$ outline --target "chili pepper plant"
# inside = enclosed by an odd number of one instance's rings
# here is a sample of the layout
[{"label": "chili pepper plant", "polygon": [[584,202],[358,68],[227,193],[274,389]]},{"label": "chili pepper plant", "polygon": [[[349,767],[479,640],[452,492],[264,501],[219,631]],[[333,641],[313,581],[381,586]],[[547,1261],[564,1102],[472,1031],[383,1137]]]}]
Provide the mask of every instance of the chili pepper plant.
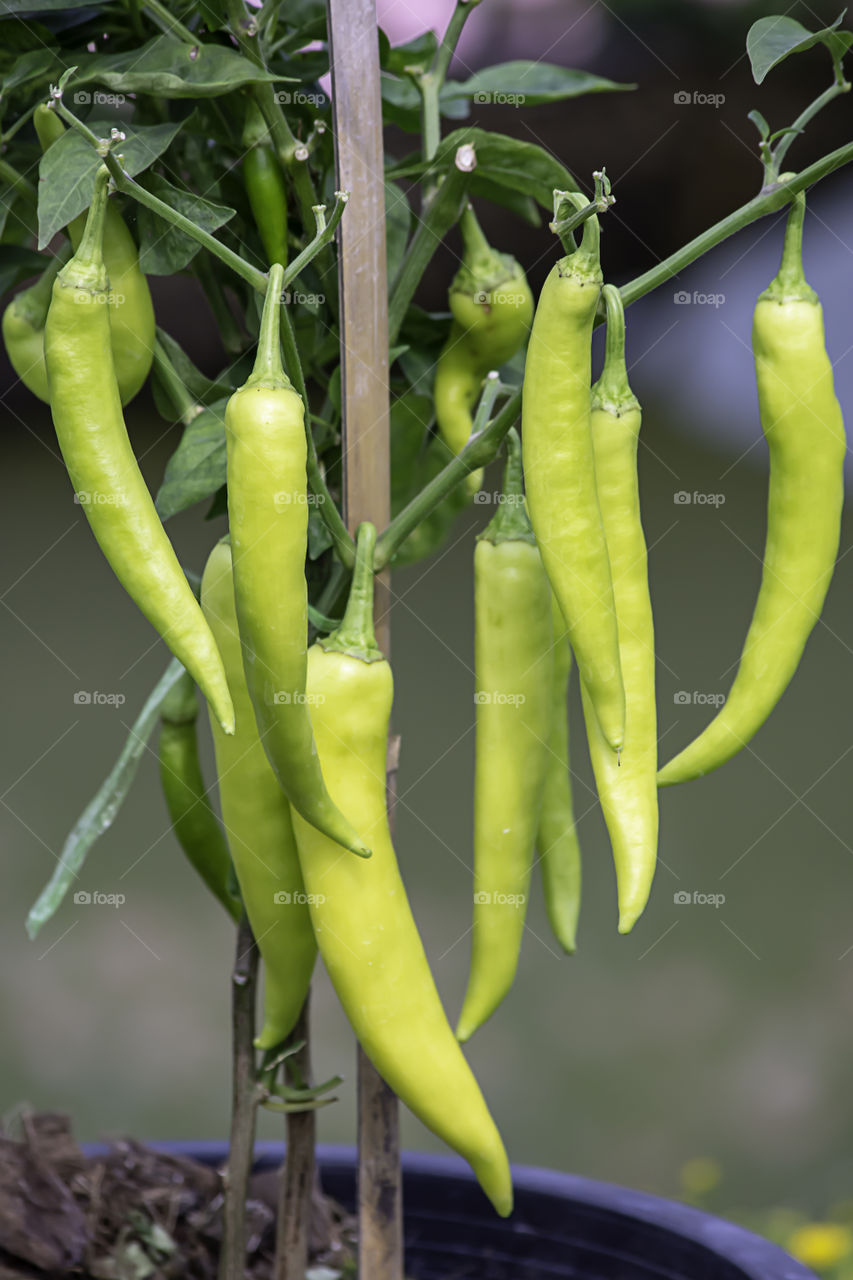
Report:
[{"label": "chili pepper plant", "polygon": [[[244,1275],[246,1194],[258,1106],[286,1113],[288,1148],[280,1198],[276,1276],[305,1276],[315,1114],[340,1082],[310,1079],[308,995],[318,952],[359,1042],[360,1274],[379,1280],[401,1275],[397,1098],[469,1163],[498,1215],[512,1213],[512,1178],[499,1127],[459,1046],[499,1009],[516,975],[531,873],[540,865],[553,934],[571,953],[581,901],[581,855],[572,811],[566,695],[574,665],[585,711],[570,750],[586,737],[615,859],[620,932],[631,930],[652,892],[658,841],[658,787],[700,776],[736,755],[782,697],[822,607],[838,549],[845,441],[817,297],[802,275],[803,212],[808,188],[853,159],[853,141],[797,170],[790,167],[811,118],[850,87],[843,70],[853,33],[840,24],[811,32],[789,16],[763,17],[748,30],[747,50],[757,85],[785,58],[819,45],[826,53],[828,87],[793,120],[768,121],[756,110],[756,193],[747,203],[633,281],[612,282],[600,234],[617,198],[605,170],[575,172],[568,137],[564,154],[468,123],[471,104],[497,88],[530,106],[557,101],[578,121],[584,95],[634,92],[635,87],[541,61],[508,63],[455,77],[452,56],[466,21],[488,21],[489,0],[459,0],[445,30],[395,47],[376,26],[371,0],[261,2],[132,0],[82,8],[12,0],[2,15],[0,268],[5,346],[17,378],[50,407],[60,452],[95,537],[117,578],[172,653],[106,780],[85,808],[26,924],[32,938],[59,910],[94,842],[115,819],[156,736],[165,803],[178,845],[236,926],[232,1040],[234,1082],[220,1275]],[[756,304],[754,342],[759,403],[771,454],[765,571],[731,696],[711,727],[658,773],[653,629],[636,462],[643,415],[628,379],[631,305],[753,221],[788,212],[779,273]],[[395,569],[439,553],[482,483],[484,466],[504,456],[503,502],[473,548],[476,694],[472,946],[467,993],[455,1033],[439,998],[396,862],[392,831],[395,740],[389,736],[393,689],[386,607],[373,609]],[[151,304],[150,279],[194,276],[216,321],[225,359],[212,377],[198,370]],[[520,229],[549,220],[554,262],[537,300],[525,275],[533,264],[488,241],[477,215],[492,204],[510,212]],[[122,409],[147,384],[175,446],[155,495],[142,480]],[[178,563],[168,522],[187,511],[228,519],[204,566]],[[445,308],[425,310],[420,282],[455,225],[463,248]],[[591,338],[606,323],[605,366],[592,386]],[[218,777],[201,768],[206,700]],[[381,126],[395,126],[393,150],[383,151]]]}]

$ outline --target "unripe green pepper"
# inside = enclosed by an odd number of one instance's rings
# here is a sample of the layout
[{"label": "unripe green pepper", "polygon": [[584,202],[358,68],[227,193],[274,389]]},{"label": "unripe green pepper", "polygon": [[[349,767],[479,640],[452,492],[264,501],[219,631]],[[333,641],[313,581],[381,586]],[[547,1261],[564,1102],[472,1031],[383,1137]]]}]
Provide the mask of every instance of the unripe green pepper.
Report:
[{"label": "unripe green pepper", "polygon": [[[136,245],[117,207],[109,203],[104,224],[103,253],[110,287],[109,300],[111,340],[114,366],[122,404],[127,404],[143,386],[152,365],[155,336],[155,317],[148,283],[139,265]],[[66,131],[54,109],[41,104],[34,113],[34,124],[44,152]],[[84,212],[69,223],[68,233],[75,251],[80,245],[87,217]],[[29,380],[23,379],[34,393],[47,401],[48,395],[42,393],[46,384],[40,370],[34,366]]]},{"label": "unripe green pepper", "polygon": [[761,585],[735,680],[724,705],[704,731],[661,769],[657,779],[662,787],[702,776],[729,760],[751,739],[771,713],[794,675],[807,641],[818,620],[832,576],[839,545],[846,445],[842,412],[834,391],[832,367],[826,351],[822,307],[803,274],[801,240],[806,196],[798,192],[790,210],[780,271],[755,305],[753,343],[761,425],[771,453],[767,529]]},{"label": "unripe green pepper", "polygon": [[284,176],[261,113],[254,102],[250,101],[247,107],[242,144],[247,148],[243,160],[243,182],[254,220],[263,245],[268,264],[279,263],[286,267],[288,258],[287,223],[287,190]]},{"label": "unripe green pepper", "polygon": [[552,715],[546,776],[536,840],[546,908],[552,930],[557,940],[567,953],[574,954],[581,897],[581,855],[574,814],[571,784],[567,700],[572,661],[565,623],[556,601],[552,595],[553,651]]},{"label": "unripe green pepper", "polygon": [[176,837],[190,864],[236,923],[242,914],[242,902],[231,890],[231,858],[222,829],[211,807],[201,770],[197,737],[198,703],[192,678],[185,672],[166,697],[161,709],[161,728],[158,749],[162,790]]},{"label": "unripe green pepper", "polygon": [[535,841],[548,763],[553,677],[553,642],[550,588],[524,506],[519,439],[513,429],[508,436],[504,491],[496,514],[478,540],[475,553],[476,760],[474,802],[474,895],[471,971],[456,1034],[463,1043],[489,1018],[509,991],[516,974],[526,913]]},{"label": "unripe green pepper", "polygon": [[51,410],[58,441],[74,489],[100,547],[123,587],[197,682],[227,733],[233,731],[233,711],[221,659],[211,634],[158,515],[134,455],[125,427],[111,354],[111,319],[108,301],[110,285],[104,264],[102,244],[109,175],[103,166],[99,169],[84,234],[76,254],[55,278],[45,331],[45,359],[51,395]]},{"label": "unripe green pepper", "polygon": [[264,747],[281,786],[294,809],[329,836],[361,856],[369,856],[369,849],[329,796],[314,741],[306,689],[308,615],[305,571],[308,526],[307,457],[303,403],[282,369],[279,330],[283,267],[275,263],[270,270],[256,361],[251,378],[229,398],[225,415],[229,525],[234,565],[234,583],[246,677]]},{"label": "unripe green pepper", "polygon": [[483,1188],[500,1214],[507,1215],[512,1207],[511,1176],[505,1150],[479,1088],[448,1024],[408,902],[391,839],[386,804],[386,758],[393,687],[391,668],[376,645],[373,630],[373,527],[364,523],[359,530],[356,566],[348,605],[341,628],[309,651],[308,676],[318,754],[333,797],[366,834],[374,851],[369,861],[357,860],[294,813],[294,826],[317,942],[336,993],[367,1056],[391,1088],[427,1127],[470,1162]]},{"label": "unripe green pepper", "polygon": [[611,840],[617,879],[620,933],[628,933],[646,906],[656,866],[658,841],[657,752],[654,631],[648,580],[646,545],[641,522],[637,472],[637,451],[641,420],[641,408],[629,385],[626,371],[624,313],[618,289],[606,284],[603,291],[607,309],[607,342],[603,373],[592,391],[591,424],[597,489],[610,566],[618,630],[620,661],[626,696],[626,716],[623,748],[616,756],[604,736],[589,693],[582,684],[582,696],[591,758],[601,805]]},{"label": "unripe green pepper", "polygon": [[[523,271],[515,258],[491,249],[469,205],[460,220],[465,250],[462,265],[450,286],[449,303],[453,319],[449,336],[437,362],[434,390],[437,430],[453,454],[458,454],[467,442],[472,428],[474,411],[486,374],[507,362],[523,345],[527,337],[533,314],[532,294]],[[475,493],[482,485],[482,470],[468,476],[466,484],[469,493]]]},{"label": "unripe green pepper", "polygon": [[4,311],[2,321],[2,334],[7,354],[14,370],[25,386],[42,400],[48,403],[49,395],[44,357],[44,329],[55,278],[70,256],[70,245],[65,253],[60,252],[53,257],[36,283],[16,294]]},{"label": "unripe green pepper", "polygon": [[212,549],[202,578],[201,603],[222,655],[236,714],[235,734],[228,736],[211,719],[223,820],[242,897],[255,940],[264,962],[264,1025],[255,1042],[260,1049],[272,1049],[291,1033],[308,992],[316,958],[316,948],[297,854],[289,804],[271,768],[259,738],[253,706],[246,683],[236,614],[230,546],[223,540]]},{"label": "unripe green pepper", "polygon": [[592,216],[584,224],[583,242],[575,252],[557,262],[545,281],[536,310],[526,360],[522,400],[522,442],[529,514],[548,577],[564,616],[579,674],[590,695],[605,737],[614,752],[623,745],[625,720],[625,697],[620,668],[618,633],[608,555],[597,494],[590,419],[591,336],[602,283],[597,217]]}]

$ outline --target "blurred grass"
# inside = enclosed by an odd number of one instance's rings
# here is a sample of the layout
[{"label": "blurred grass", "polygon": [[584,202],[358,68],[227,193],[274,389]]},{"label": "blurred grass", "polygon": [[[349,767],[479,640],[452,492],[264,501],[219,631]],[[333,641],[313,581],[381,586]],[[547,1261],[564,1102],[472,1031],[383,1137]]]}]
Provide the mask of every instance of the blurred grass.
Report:
[{"label": "blurred grass", "polygon": [[[850,557],[842,559],[826,610],[795,681],[768,725],[738,759],[708,779],[662,794],[661,865],[649,910],[628,938],[617,936],[612,866],[573,698],[574,762],[586,875],[578,955],[565,959],[550,940],[537,885],[519,977],[504,1007],[471,1043],[470,1056],[515,1161],[567,1169],[668,1194],[680,1193],[680,1168],[699,1151],[726,1169],[728,1202],[754,1207],[782,1200],[809,1213],[848,1195],[851,1184],[849,1078],[853,1064],[849,713]],[[149,1137],[218,1137],[227,1133],[229,972],[233,936],[222,911],[204,896],[170,836],[151,755],[118,822],[92,853],[79,887],[127,895],[122,909],[67,905],[34,944],[25,939],[23,917],[52,869],[66,831],[106,772],[132,717],[163,665],[166,652],[111,578],[76,506],[40,410],[20,400],[21,421],[6,421],[9,538],[4,559],[6,731],[2,739],[3,927],[0,939],[0,1011],[4,1033],[0,1100],[71,1112],[80,1139],[122,1130]],[[403,740],[397,824],[400,858],[439,984],[452,1017],[460,1007],[468,956],[473,712],[471,566],[473,526],[488,520],[489,507],[476,507],[445,554],[394,576],[393,659],[396,681],[395,726]],[[675,705],[675,692],[726,690],[758,587],[764,516],[763,451],[722,478],[732,460],[691,440],[687,423],[667,421],[666,406],[647,406],[641,474],[658,638],[662,752],[668,756],[705,722],[706,707]],[[353,1054],[349,1032],[324,975],[318,975],[314,1005],[317,1073],[346,1075],[340,1103],[320,1113],[322,1139],[350,1142],[354,1132]],[[153,481],[174,443],[142,404],[131,415],[131,435]],[[199,568],[222,523],[203,524],[192,514],[175,522],[174,537],[187,564]],[[125,694],[124,707],[74,705],[78,688]],[[674,492],[725,492],[722,507],[674,504]],[[673,894],[725,893],[724,906],[677,906]],[[435,1149],[433,1138],[406,1115],[405,1144]],[[280,1121],[264,1116],[261,1136],[280,1134]]]}]

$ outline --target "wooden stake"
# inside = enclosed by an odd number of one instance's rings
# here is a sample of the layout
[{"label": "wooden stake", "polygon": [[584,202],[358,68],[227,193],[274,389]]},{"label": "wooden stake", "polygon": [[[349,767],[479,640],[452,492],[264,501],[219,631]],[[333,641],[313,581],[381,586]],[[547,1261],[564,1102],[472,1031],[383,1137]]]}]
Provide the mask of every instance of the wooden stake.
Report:
[{"label": "wooden stake", "polygon": [[[343,418],[343,461],[345,517],[352,533],[367,518],[382,530],[390,517],[390,479],[387,288],[382,124],[375,0],[328,0],[338,187],[350,193],[350,202],[340,227],[339,284]],[[403,1280],[402,1204],[397,1099],[359,1049],[358,1078],[359,1171],[358,1176],[359,1230],[359,1275],[370,1280]],[[377,640],[385,653],[389,654],[388,583],[380,578],[376,585]]]}]

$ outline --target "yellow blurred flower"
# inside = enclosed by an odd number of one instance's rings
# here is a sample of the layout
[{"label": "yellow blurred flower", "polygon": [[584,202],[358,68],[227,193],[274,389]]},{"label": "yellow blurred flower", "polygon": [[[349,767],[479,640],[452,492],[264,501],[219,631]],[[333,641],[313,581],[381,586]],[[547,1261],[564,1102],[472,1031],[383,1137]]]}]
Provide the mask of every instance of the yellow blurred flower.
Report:
[{"label": "yellow blurred flower", "polygon": [[835,1223],[809,1223],[795,1230],[787,1241],[787,1247],[790,1253],[805,1265],[820,1271],[830,1269],[849,1256],[853,1248],[853,1233],[848,1227]]},{"label": "yellow blurred flower", "polygon": [[699,1196],[708,1193],[718,1186],[722,1177],[722,1170],[717,1162],[710,1158],[698,1157],[687,1161],[682,1167],[680,1174],[681,1185],[685,1194],[691,1196]]}]

